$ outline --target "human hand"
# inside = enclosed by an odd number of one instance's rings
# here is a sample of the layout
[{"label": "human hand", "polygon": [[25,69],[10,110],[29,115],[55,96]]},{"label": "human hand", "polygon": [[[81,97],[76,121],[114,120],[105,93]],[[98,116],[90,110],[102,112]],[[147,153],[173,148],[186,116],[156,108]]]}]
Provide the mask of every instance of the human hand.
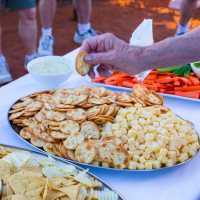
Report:
[{"label": "human hand", "polygon": [[[140,66],[139,55],[143,48],[139,47],[131,47],[129,44],[118,38],[114,35],[110,33],[106,33],[89,39],[84,42],[81,48],[81,50],[85,51],[89,54],[85,57],[85,62],[92,65],[103,64],[103,65],[98,68],[99,73],[102,75],[108,74],[108,70],[112,69],[118,70],[134,74],[142,71]],[[94,74],[93,68],[91,68],[90,74],[93,78]]]}]

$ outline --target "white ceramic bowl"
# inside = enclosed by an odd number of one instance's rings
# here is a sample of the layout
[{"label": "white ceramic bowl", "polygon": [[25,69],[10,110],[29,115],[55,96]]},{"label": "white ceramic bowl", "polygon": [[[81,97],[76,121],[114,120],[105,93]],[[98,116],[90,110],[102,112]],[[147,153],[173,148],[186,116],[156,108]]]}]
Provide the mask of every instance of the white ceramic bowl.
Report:
[{"label": "white ceramic bowl", "polygon": [[200,78],[200,67],[196,67],[195,64],[198,64],[196,63],[200,64],[200,62],[193,62],[195,63],[191,63],[191,67],[194,73]]},{"label": "white ceramic bowl", "polygon": [[49,88],[57,88],[60,84],[64,82],[69,78],[73,71],[71,67],[67,65],[63,57],[59,56],[46,56],[44,57],[40,57],[36,59],[35,59],[28,63],[27,68],[28,71],[35,80],[40,83]]}]

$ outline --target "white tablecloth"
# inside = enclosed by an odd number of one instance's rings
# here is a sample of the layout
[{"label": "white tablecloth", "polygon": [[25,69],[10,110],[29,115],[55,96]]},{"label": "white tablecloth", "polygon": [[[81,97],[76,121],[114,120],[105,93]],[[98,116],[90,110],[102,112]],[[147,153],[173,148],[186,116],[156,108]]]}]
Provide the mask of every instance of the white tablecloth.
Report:
[{"label": "white tablecloth", "polygon": [[[128,200],[153,200],[157,199],[162,200],[200,200],[200,155],[197,155],[193,160],[185,165],[173,169],[163,170],[152,172],[141,173],[141,172],[133,173],[135,172],[120,172],[108,170],[90,169],[90,170],[118,191]],[[0,88],[0,143],[8,144],[22,147],[31,148],[14,135],[12,129],[9,125],[7,119],[7,112],[11,105],[19,98],[23,96],[39,90],[46,89],[31,79],[30,75],[26,75],[21,78],[5,86]],[[192,102],[169,98],[165,98],[165,104],[176,112],[180,116],[191,121],[195,124],[197,130],[200,134],[200,103]],[[73,87],[78,86],[84,82],[84,79],[74,73],[73,75],[64,85],[68,87]],[[75,51],[65,56],[67,62],[72,65],[74,64],[73,59],[76,53]]]}]

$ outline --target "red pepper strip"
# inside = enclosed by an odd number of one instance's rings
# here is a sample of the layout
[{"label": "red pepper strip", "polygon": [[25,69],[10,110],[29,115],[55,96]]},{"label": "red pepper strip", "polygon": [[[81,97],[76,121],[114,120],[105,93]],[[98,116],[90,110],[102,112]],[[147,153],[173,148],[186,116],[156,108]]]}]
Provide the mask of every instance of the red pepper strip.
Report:
[{"label": "red pepper strip", "polygon": [[92,82],[99,83],[103,83],[106,79],[106,77],[98,76],[100,77],[96,77],[96,78],[92,80]]}]

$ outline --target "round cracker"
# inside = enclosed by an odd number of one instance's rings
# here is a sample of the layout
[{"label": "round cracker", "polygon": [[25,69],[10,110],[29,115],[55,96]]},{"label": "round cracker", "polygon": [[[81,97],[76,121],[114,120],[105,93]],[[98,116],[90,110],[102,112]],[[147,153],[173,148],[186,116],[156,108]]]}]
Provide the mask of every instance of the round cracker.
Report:
[{"label": "round cracker", "polygon": [[65,141],[63,143],[66,149],[71,150],[75,150],[77,146],[83,142],[84,140],[84,136],[82,134],[78,133],[78,134],[71,135],[67,137]]},{"label": "round cracker", "polygon": [[86,120],[87,116],[86,111],[84,109],[78,108],[76,109],[72,109],[66,113],[66,118],[70,120],[79,121],[81,122]]},{"label": "round cracker", "polygon": [[41,139],[37,137],[33,136],[32,136],[30,141],[34,146],[39,147],[40,147],[40,148],[44,146],[45,143],[46,142]]},{"label": "round cracker", "polygon": [[83,138],[90,139],[99,139],[100,135],[100,132],[98,127],[94,122],[88,121],[84,121],[86,122],[82,123],[81,128],[81,132],[80,130],[81,134],[85,137]]},{"label": "round cracker", "polygon": [[128,153],[123,147],[119,146],[114,148],[116,149],[113,151],[112,151],[111,155],[112,163],[114,167],[123,169],[124,168],[128,167],[128,158],[129,154]]},{"label": "round cracker", "polygon": [[32,132],[31,128],[27,127],[25,127],[21,129],[20,132],[20,136],[24,137],[23,138],[28,140],[31,139]]},{"label": "round cracker", "polygon": [[23,114],[24,116],[25,111],[19,111],[21,112],[12,113],[9,117],[10,120],[13,120],[18,118],[22,116]]},{"label": "round cracker", "polygon": [[67,120],[62,122],[61,122],[59,127],[61,132],[71,135],[72,134],[77,134],[75,133],[79,132],[80,128],[79,124],[76,122],[72,120]]},{"label": "round cracker", "polygon": [[84,51],[80,51],[77,56],[76,59],[76,67],[75,67],[77,72],[82,76],[87,75],[89,73],[91,65],[87,64],[84,60],[84,57],[88,54]]},{"label": "round cracker", "polygon": [[68,134],[58,131],[51,131],[50,133],[51,137],[53,137],[55,139],[62,139],[60,140],[65,139],[68,137]]},{"label": "round cracker", "polygon": [[95,160],[96,156],[96,148],[95,143],[91,140],[89,140],[84,142],[79,145],[78,146],[75,151],[75,156],[76,160],[78,160],[80,162],[88,163],[92,163]]}]

